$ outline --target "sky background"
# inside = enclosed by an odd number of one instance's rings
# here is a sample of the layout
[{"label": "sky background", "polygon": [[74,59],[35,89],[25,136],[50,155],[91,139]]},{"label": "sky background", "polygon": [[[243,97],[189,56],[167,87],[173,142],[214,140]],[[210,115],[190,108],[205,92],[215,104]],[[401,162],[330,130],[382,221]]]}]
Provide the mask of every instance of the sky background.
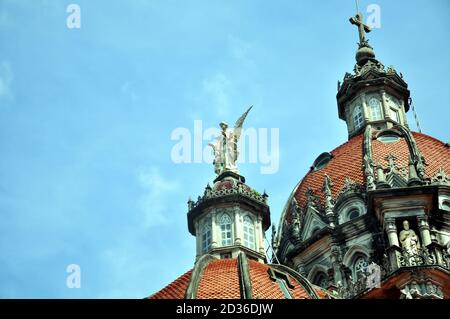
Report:
[{"label": "sky background", "polygon": [[[249,105],[255,105],[244,126],[259,128],[278,128],[280,132],[280,164],[277,174],[265,175],[260,173],[261,164],[242,164],[239,169],[251,186],[260,191],[267,189],[273,221],[278,224],[280,213],[290,193],[320,153],[330,151],[347,140],[346,124],[338,119],[336,101],[337,81],[353,69],[358,30],[347,21],[355,12],[354,1],[235,0],[173,1],[169,0],[89,1],[0,0],[0,298],[143,298],[162,288],[192,267],[195,259],[195,238],[188,233],[186,217],[188,196],[196,198],[215,177],[211,164],[174,164],[171,158],[171,149],[177,143],[170,138],[173,130],[181,126],[193,131],[194,120],[202,120],[204,128],[217,126],[222,119],[232,124]],[[449,142],[450,92],[450,4],[449,0],[419,1],[362,1],[359,8],[364,12],[370,3],[381,7],[381,27],[368,35],[378,57],[386,66],[394,65],[408,83],[419,115],[423,132]],[[81,29],[68,29],[66,8],[71,2],[81,6]],[[66,267],[74,263],[81,267],[81,289],[68,289]],[[410,127],[415,130],[416,126],[409,113]]]}]

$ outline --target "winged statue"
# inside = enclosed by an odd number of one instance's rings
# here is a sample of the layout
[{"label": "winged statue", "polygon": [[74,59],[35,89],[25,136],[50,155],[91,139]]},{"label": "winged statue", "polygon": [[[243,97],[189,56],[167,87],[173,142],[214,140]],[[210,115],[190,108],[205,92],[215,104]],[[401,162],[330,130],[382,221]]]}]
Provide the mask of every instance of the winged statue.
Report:
[{"label": "winged statue", "polygon": [[207,144],[212,147],[214,156],[214,161],[213,161],[215,173],[219,175],[227,171],[238,173],[236,162],[239,154],[238,149],[238,142],[240,138],[244,121],[253,106],[252,104],[245,113],[242,114],[236,122],[233,129],[229,129],[227,123],[223,122],[220,123],[221,133],[214,144]]}]

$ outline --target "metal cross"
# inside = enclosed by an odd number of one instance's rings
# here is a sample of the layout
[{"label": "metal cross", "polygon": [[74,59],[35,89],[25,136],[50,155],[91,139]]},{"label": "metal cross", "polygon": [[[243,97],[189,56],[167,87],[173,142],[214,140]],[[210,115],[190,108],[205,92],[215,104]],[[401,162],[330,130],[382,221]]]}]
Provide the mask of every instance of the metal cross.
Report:
[{"label": "metal cross", "polygon": [[358,26],[358,30],[360,42],[360,46],[361,45],[366,42],[365,35],[365,33],[367,33],[371,32],[372,29],[367,25],[363,23],[363,17],[362,13],[357,13],[355,16],[350,18],[349,20],[351,24],[356,25]]}]

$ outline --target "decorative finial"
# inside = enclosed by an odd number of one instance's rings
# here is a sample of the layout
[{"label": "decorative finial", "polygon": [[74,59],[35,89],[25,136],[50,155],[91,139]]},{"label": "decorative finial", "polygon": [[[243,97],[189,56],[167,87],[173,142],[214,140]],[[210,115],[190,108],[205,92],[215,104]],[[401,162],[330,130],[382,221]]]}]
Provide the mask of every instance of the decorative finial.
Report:
[{"label": "decorative finial", "polygon": [[277,235],[276,226],[274,222],[272,225],[272,247],[273,249],[276,245],[277,240],[276,235]]},{"label": "decorative finial", "polygon": [[397,167],[396,162],[397,158],[391,153],[389,153],[385,158],[386,161],[388,161],[389,173],[396,172],[397,172]]},{"label": "decorative finial", "polygon": [[263,201],[265,203],[267,203],[267,199],[269,196],[266,192],[265,188],[264,191],[262,195]]},{"label": "decorative finial", "polygon": [[227,171],[230,171],[234,173],[238,174],[238,170],[236,164],[237,159],[239,154],[238,153],[237,146],[241,133],[243,124],[246,117],[249,112],[253,106],[250,106],[248,110],[236,121],[235,126],[233,130],[229,130],[227,123],[223,122],[219,124],[222,130],[222,131],[215,144],[207,144],[212,147],[214,155],[214,160],[213,162],[216,174],[219,175]]},{"label": "decorative finial", "polygon": [[187,204],[188,204],[188,209],[191,210],[193,209],[194,205],[194,203],[191,197],[189,196]]}]

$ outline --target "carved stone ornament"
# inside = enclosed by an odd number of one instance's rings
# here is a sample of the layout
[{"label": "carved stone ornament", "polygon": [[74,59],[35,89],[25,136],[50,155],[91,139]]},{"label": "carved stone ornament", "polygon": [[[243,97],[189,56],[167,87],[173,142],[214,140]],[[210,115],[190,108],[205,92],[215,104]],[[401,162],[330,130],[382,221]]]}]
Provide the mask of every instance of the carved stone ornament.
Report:
[{"label": "carved stone ornament", "polygon": [[438,171],[431,179],[431,183],[433,184],[446,185],[450,185],[450,180],[449,176],[446,175],[446,173],[442,167],[438,170]]}]

